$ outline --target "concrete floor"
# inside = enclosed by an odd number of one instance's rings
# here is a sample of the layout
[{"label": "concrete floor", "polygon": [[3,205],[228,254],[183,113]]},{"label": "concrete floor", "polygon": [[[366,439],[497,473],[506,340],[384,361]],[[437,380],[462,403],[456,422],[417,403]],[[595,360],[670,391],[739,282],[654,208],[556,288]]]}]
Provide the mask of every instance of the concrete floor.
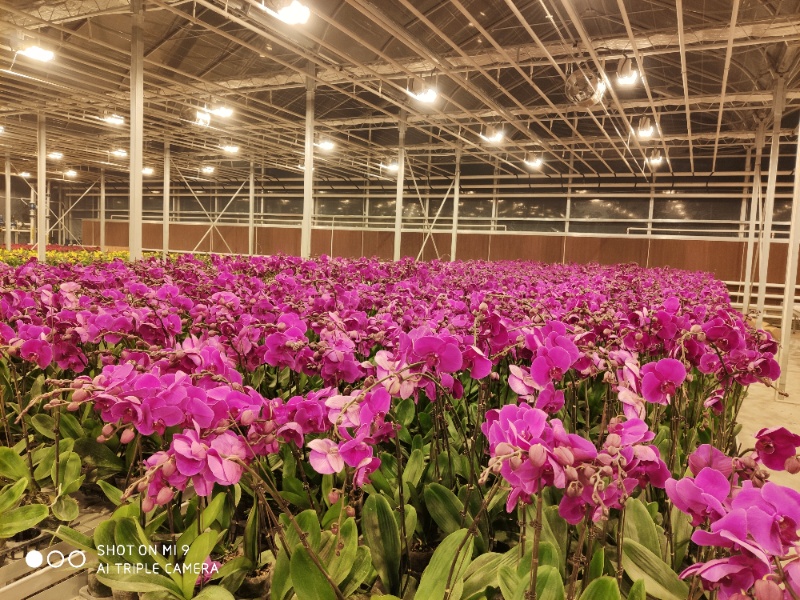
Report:
[{"label": "concrete floor", "polygon": [[[762,428],[769,427],[782,426],[795,433],[800,434],[800,332],[796,332],[792,336],[789,352],[790,352],[786,390],[787,396],[778,395],[775,390],[759,384],[750,386],[748,394],[743,403],[739,416],[739,421],[742,425],[742,430],[739,436],[739,440],[743,448],[752,448],[754,444],[753,435]],[[774,472],[770,477],[771,481],[800,490],[800,474],[792,476],[785,472]]]}]

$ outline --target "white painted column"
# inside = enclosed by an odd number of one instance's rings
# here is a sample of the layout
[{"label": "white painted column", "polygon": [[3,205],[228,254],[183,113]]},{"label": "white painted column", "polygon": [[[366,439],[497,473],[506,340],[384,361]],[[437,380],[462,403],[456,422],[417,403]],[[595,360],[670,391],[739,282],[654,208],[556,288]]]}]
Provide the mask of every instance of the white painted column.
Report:
[{"label": "white painted column", "polygon": [[795,290],[797,282],[798,254],[800,247],[800,202],[800,126],[798,126],[798,140],[797,144],[792,201],[791,220],[789,239],[787,263],[782,311],[780,360],[781,374],[778,384],[779,391],[785,392],[786,386],[791,337],[791,328],[795,298]]},{"label": "white painted column", "polygon": [[755,241],[755,227],[761,203],[762,190],[761,169],[762,156],[764,143],[764,123],[760,120],[756,134],[756,155],[754,163],[753,181],[749,216],[744,287],[743,306],[742,313],[747,314],[750,308],[752,292],[752,272]]},{"label": "white painted column", "polygon": [[142,258],[142,202],[143,184],[142,180],[143,158],[143,96],[144,36],[143,29],[144,17],[143,0],[131,0],[131,7],[133,16],[131,34],[130,112],[130,175],[129,198],[129,246],[130,260],[136,260]]},{"label": "white painted column", "polygon": [[170,142],[167,138],[164,143],[163,187],[162,220],[162,258],[166,259],[169,252],[170,238],[170,223],[171,183],[171,151]]},{"label": "white painted column", "polygon": [[396,186],[396,208],[394,230],[394,251],[393,255],[395,262],[401,259],[401,245],[403,209],[404,176],[405,168],[405,146],[406,124],[406,115],[405,111],[401,111],[398,124],[399,132],[398,155],[398,166]]},{"label": "white painted column", "polygon": [[315,97],[315,81],[313,76],[315,71],[314,64],[309,64],[309,73],[306,77],[306,113],[305,136],[304,171],[304,184],[303,211],[301,225],[301,258],[310,258],[311,252],[312,219],[314,211],[313,189],[314,175],[314,125],[315,115],[314,111]]},{"label": "white painted column", "polygon": [[767,275],[771,243],[773,214],[777,179],[777,175],[780,147],[780,131],[785,99],[785,80],[781,75],[777,82],[775,94],[773,116],[774,120],[771,147],[766,201],[764,211],[764,226],[761,237],[761,242],[758,295],[757,309],[758,307],[757,327],[762,327],[767,281]]},{"label": "white painted column", "polygon": [[248,255],[255,255],[255,198],[254,175],[254,164],[251,160],[250,165],[249,177],[248,212]]},{"label": "white painted column", "polygon": [[36,239],[38,254],[38,260],[46,263],[47,228],[48,204],[47,192],[46,163],[46,116],[39,113],[37,127],[37,204],[37,234]]},{"label": "white painted column", "polygon": [[12,240],[11,230],[12,224],[11,191],[11,166],[9,154],[6,154],[5,167],[5,193],[4,204],[5,220],[4,241],[6,250],[11,250]]},{"label": "white painted column", "polygon": [[106,252],[106,235],[105,231],[106,219],[106,198],[105,175],[104,169],[101,169],[100,174],[100,187],[99,210],[99,219],[100,225],[99,244],[102,252]]},{"label": "white painted column", "polygon": [[451,236],[451,245],[450,258],[451,262],[456,260],[457,256],[457,240],[459,212],[460,194],[461,157],[462,150],[460,146],[456,147],[455,165],[455,175],[453,197],[453,210]]}]

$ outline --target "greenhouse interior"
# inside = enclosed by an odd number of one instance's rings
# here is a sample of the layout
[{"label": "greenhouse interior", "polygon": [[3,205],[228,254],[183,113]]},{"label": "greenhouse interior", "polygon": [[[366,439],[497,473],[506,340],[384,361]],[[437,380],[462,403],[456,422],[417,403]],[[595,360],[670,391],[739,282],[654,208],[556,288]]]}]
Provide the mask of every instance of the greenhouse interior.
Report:
[{"label": "greenhouse interior", "polygon": [[800,350],[798,280],[800,241],[800,0],[0,0],[0,592],[9,600],[800,600]]}]

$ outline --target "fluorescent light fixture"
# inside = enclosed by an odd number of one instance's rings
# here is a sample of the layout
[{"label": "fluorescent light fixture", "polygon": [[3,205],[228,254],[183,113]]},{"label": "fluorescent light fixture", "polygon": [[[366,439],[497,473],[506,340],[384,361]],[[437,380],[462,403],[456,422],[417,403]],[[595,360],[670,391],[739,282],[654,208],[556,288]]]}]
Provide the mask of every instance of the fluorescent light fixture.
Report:
[{"label": "fluorescent light fixture", "polygon": [[196,109],[195,124],[202,127],[209,127],[211,119],[211,115],[208,111]]},{"label": "fluorescent light fixture", "polygon": [[128,154],[126,150],[122,149],[117,149],[113,151],[112,150],[112,155],[122,158],[126,157]]},{"label": "fluorescent light fixture", "polygon": [[330,140],[322,140],[317,143],[314,145],[325,151],[329,151],[334,149],[335,147],[335,143]]},{"label": "fluorescent light fixture", "polygon": [[153,175],[154,171],[155,170],[151,167],[144,167],[142,170],[142,174],[146,176],[148,176]]},{"label": "fluorescent light fixture", "polygon": [[222,150],[228,153],[234,154],[239,152],[239,146],[231,144],[221,146]]},{"label": "fluorescent light fixture", "polygon": [[399,171],[399,166],[397,162],[395,161],[391,161],[393,162],[385,163],[381,162],[380,165],[381,168],[391,172],[395,172]]},{"label": "fluorescent light fixture", "polygon": [[542,166],[543,162],[543,158],[541,154],[537,152],[527,152],[524,161],[526,165],[532,168],[538,168]]},{"label": "fluorescent light fixture", "polygon": [[67,177],[73,178],[77,176],[77,172],[75,170],[71,169],[68,170],[64,172],[64,174]]},{"label": "fluorescent light fixture", "polygon": [[649,117],[644,116],[639,120],[638,131],[638,137],[641,139],[648,139],[652,137],[655,131],[652,123]]},{"label": "fluorescent light fixture", "polygon": [[44,49],[36,45],[31,45],[17,53],[32,59],[43,62],[49,62],[54,58],[54,54],[52,51]]},{"label": "fluorescent light fixture", "polygon": [[501,128],[491,125],[485,128],[484,132],[479,135],[485,141],[491,143],[500,143],[504,138],[504,132]]},{"label": "fluorescent light fixture", "polygon": [[25,171],[19,173],[19,176],[26,179],[30,177],[31,175],[29,172]]},{"label": "fluorescent light fixture", "polygon": [[421,79],[415,78],[411,80],[410,86],[406,91],[408,95],[420,102],[425,103],[432,103],[438,98],[438,93],[435,88],[429,86]]},{"label": "fluorescent light fixture", "polygon": [[213,174],[215,171],[215,167],[208,165],[207,166],[203,166],[201,170],[203,174]]},{"label": "fluorescent light fixture", "polygon": [[620,60],[617,72],[617,81],[620,85],[627,86],[631,86],[635,84],[638,78],[638,72],[634,65],[632,60],[628,57],[624,57]]},{"label": "fluorescent light fixture", "polygon": [[4,129],[5,130],[3,126],[0,126],[0,134],[4,133]]},{"label": "fluorescent light fixture", "polygon": [[588,190],[586,189],[580,189],[576,190],[576,193],[581,194],[587,194],[588,192]]},{"label": "fluorescent light fixture", "polygon": [[277,10],[267,7],[262,3],[262,7],[267,13],[276,18],[289,25],[298,25],[305,24],[308,20],[310,16],[310,9],[297,0],[285,1],[275,3]]},{"label": "fluorescent light fixture", "polygon": [[102,119],[107,123],[113,125],[123,125],[125,122],[125,118],[115,113],[114,114],[108,115]]},{"label": "fluorescent light fixture", "polygon": [[662,194],[667,195],[674,195],[677,193],[675,189],[665,189],[667,190],[662,190]]},{"label": "fluorescent light fixture", "polygon": [[56,151],[47,154],[47,157],[53,160],[59,160],[63,158],[63,153]]},{"label": "fluorescent light fixture", "polygon": [[663,160],[663,156],[661,154],[660,150],[653,150],[648,158],[648,162],[652,167],[656,167],[662,164]]},{"label": "fluorescent light fixture", "polygon": [[233,113],[233,109],[226,106],[218,106],[211,110],[210,113],[216,116],[223,118],[229,118]]}]

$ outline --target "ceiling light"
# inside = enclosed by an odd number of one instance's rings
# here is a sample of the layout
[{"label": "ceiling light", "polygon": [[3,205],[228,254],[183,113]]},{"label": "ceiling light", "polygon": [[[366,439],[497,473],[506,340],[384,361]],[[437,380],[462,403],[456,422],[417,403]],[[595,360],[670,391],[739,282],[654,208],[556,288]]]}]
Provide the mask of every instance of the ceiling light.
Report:
[{"label": "ceiling light", "polygon": [[639,120],[638,131],[638,135],[640,139],[648,139],[653,136],[655,130],[651,121],[649,117],[644,116]]},{"label": "ceiling light", "polygon": [[122,149],[117,149],[113,151],[112,150],[112,155],[122,158],[126,157],[128,154],[126,150]]},{"label": "ceiling light", "polygon": [[211,114],[204,110],[196,110],[196,114],[194,123],[199,126],[204,127],[209,127],[211,119]]},{"label": "ceiling light", "polygon": [[233,110],[226,106],[218,106],[211,110],[210,113],[216,116],[223,118],[228,118],[233,115]]},{"label": "ceiling light", "polygon": [[543,156],[539,153],[530,151],[526,153],[524,161],[525,164],[532,168],[536,168],[540,167],[543,163]]},{"label": "ceiling light", "polygon": [[483,133],[480,134],[480,137],[485,141],[491,143],[497,143],[501,142],[504,138],[504,131],[500,128],[493,125],[490,125],[485,128]]},{"label": "ceiling light", "polygon": [[576,193],[581,194],[587,194],[588,192],[588,190],[586,189],[580,189],[576,190]]},{"label": "ceiling light", "polygon": [[419,78],[415,78],[410,81],[410,86],[406,91],[411,97],[423,103],[432,103],[437,99],[438,95],[436,89],[426,84],[426,82]]},{"label": "ceiling light", "polygon": [[391,172],[395,172],[399,171],[399,166],[397,162],[393,160],[386,163],[381,162],[380,165],[381,168]]},{"label": "ceiling light", "polygon": [[274,3],[277,9],[276,11],[266,6],[262,3],[262,7],[267,13],[276,18],[289,25],[294,25],[305,24],[308,20],[310,16],[310,12],[309,8],[301,3],[297,0],[291,0],[291,2],[286,0]]},{"label": "ceiling light", "polygon": [[28,172],[24,171],[19,173],[19,176],[26,179],[30,177],[32,175]]},{"label": "ceiling light", "polygon": [[634,65],[632,60],[628,57],[623,57],[619,63],[617,71],[617,82],[621,85],[630,86],[636,83],[638,76],[638,72]]},{"label": "ceiling light", "polygon": [[32,59],[43,62],[51,61],[54,57],[54,53],[52,51],[44,49],[36,45],[31,45],[17,53]]},{"label": "ceiling light", "polygon": [[202,173],[207,174],[213,174],[215,170],[215,167],[209,165],[207,166],[203,166],[201,170],[202,170]]},{"label": "ceiling light", "polygon": [[47,157],[53,160],[59,160],[63,158],[63,153],[55,151],[47,154]]},{"label": "ceiling light", "polygon": [[221,147],[223,151],[233,154],[239,152],[239,146],[231,144],[228,144]]},{"label": "ceiling light", "polygon": [[648,162],[652,167],[656,167],[663,163],[663,157],[660,150],[653,150],[648,158]]},{"label": "ceiling light", "polygon": [[[300,170],[305,171],[305,164],[303,163],[301,163],[297,165],[297,168]],[[312,167],[312,171],[316,168]]]},{"label": "ceiling light", "polygon": [[662,194],[667,195],[674,195],[677,193],[675,189],[665,189],[667,190],[662,190]]},{"label": "ceiling light", "polygon": [[594,72],[587,69],[582,69],[578,68],[571,73],[567,79],[565,90],[566,95],[576,106],[587,108],[596,105],[602,101],[606,88],[606,84],[604,80]]},{"label": "ceiling light", "polygon": [[107,123],[113,125],[123,125],[125,122],[125,118],[115,113],[114,114],[108,115],[102,119]]},{"label": "ceiling light", "polygon": [[335,143],[330,140],[322,140],[317,143],[314,145],[325,151],[329,151],[334,149],[335,145]]},{"label": "ceiling light", "polygon": [[144,167],[142,170],[142,174],[146,176],[148,176],[153,175],[154,171],[155,170],[151,167]]},{"label": "ceiling light", "polygon": [[4,127],[2,126],[0,126],[0,133],[1,135],[4,131]]},{"label": "ceiling light", "polygon": [[71,169],[68,170],[64,172],[64,174],[67,178],[68,177],[72,178],[77,176],[77,172],[75,170]]}]

